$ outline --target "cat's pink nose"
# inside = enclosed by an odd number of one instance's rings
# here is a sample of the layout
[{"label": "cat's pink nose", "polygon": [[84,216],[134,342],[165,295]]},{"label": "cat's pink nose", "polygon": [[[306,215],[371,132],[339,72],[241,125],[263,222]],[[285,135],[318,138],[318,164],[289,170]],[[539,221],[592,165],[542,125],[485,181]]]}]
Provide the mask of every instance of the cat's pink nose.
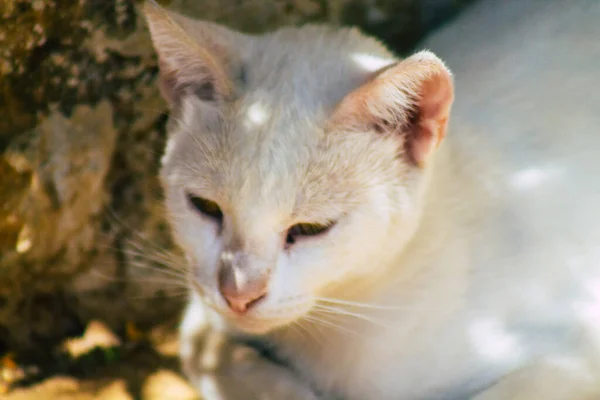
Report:
[{"label": "cat's pink nose", "polygon": [[266,296],[267,292],[267,279],[262,278],[249,280],[242,276],[245,273],[229,268],[222,268],[219,274],[219,289],[223,297],[226,301],[231,310],[238,314],[244,314]]},{"label": "cat's pink nose", "polygon": [[261,291],[242,294],[237,293],[233,294],[227,293],[222,291],[222,294],[230,308],[235,312],[239,314],[244,314],[253,306],[261,300],[266,296],[266,291]]}]

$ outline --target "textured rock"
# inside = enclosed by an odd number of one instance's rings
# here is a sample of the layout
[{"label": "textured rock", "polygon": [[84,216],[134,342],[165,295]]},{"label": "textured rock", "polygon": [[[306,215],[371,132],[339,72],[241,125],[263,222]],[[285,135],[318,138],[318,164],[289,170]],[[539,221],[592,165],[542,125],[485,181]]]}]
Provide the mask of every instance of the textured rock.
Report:
[{"label": "textured rock", "polygon": [[[165,137],[165,106],[155,86],[156,60],[137,3],[131,0],[3,0],[0,4],[0,208],[0,348],[24,348],[75,333],[91,319],[103,319],[112,329],[121,329],[126,319],[149,325],[177,312],[183,299],[174,275],[165,266],[177,267],[183,265],[170,239],[160,203],[161,192],[156,176]],[[220,22],[248,32],[260,32],[284,24],[322,21],[357,24],[403,51],[414,43],[434,20],[424,11],[441,7],[452,12],[460,2],[445,0],[200,0],[172,0],[170,7],[186,14]]]}]

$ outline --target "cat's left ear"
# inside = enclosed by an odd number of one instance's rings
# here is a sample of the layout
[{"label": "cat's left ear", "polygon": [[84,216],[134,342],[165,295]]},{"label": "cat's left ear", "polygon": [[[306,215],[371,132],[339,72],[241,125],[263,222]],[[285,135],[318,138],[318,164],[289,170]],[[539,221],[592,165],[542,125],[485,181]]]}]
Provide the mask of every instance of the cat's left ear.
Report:
[{"label": "cat's left ear", "polygon": [[159,59],[159,85],[164,98],[172,105],[178,105],[185,96],[192,96],[207,101],[217,101],[228,98],[234,93],[234,79],[235,71],[240,69],[239,48],[243,47],[244,35],[214,23],[192,19],[164,9],[154,2],[147,0],[144,5],[144,11],[153,43]]},{"label": "cat's left ear", "polygon": [[402,142],[403,156],[418,167],[424,167],[432,154],[446,134],[450,112],[454,97],[453,75],[440,59],[429,51],[421,51],[406,59],[379,71],[367,82],[347,95],[337,106],[330,120],[331,128],[337,130],[372,132],[379,134],[397,135]]}]

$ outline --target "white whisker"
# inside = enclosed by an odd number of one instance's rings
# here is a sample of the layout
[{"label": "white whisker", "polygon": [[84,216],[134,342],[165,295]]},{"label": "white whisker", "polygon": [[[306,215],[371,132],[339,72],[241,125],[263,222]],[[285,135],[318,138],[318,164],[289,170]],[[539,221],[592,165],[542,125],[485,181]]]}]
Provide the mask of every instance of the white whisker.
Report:
[{"label": "white whisker", "polygon": [[303,317],[308,321],[312,322],[316,324],[322,324],[322,325],[339,331],[343,333],[357,337],[361,339],[366,339],[356,332],[349,329],[333,322],[320,318],[316,317],[313,315]]},{"label": "white whisker", "polygon": [[318,344],[318,345],[322,345],[321,344],[319,340],[313,333],[309,327],[302,326],[301,319],[293,322],[293,324],[295,324],[310,336],[310,338],[314,340],[314,342]]},{"label": "white whisker", "polygon": [[189,279],[189,275],[185,274],[182,272],[174,270],[167,268],[162,268],[157,266],[153,266],[148,264],[143,264],[138,262],[132,261],[129,265],[136,268],[143,270],[149,270],[168,276],[179,279],[183,282],[187,282]]},{"label": "white whisker", "polygon": [[151,294],[135,296],[125,296],[130,300],[136,301],[147,300],[152,300],[158,298],[181,299],[186,299],[188,296],[188,290],[183,292],[174,292],[176,293],[168,292],[164,292],[159,295],[155,294]]},{"label": "white whisker", "polygon": [[327,306],[316,304],[314,309],[319,312],[333,315],[353,317],[370,323],[377,326],[385,328],[392,329],[392,327],[381,322],[368,316],[359,313],[353,312],[340,308]]},{"label": "white whisker", "polygon": [[425,308],[421,307],[409,306],[385,305],[366,303],[357,302],[345,300],[329,298],[317,297],[316,300],[322,303],[327,303],[344,306],[362,308],[378,310],[395,310],[399,311],[406,310],[415,310],[417,309],[425,311],[442,310],[442,308],[438,307]]}]

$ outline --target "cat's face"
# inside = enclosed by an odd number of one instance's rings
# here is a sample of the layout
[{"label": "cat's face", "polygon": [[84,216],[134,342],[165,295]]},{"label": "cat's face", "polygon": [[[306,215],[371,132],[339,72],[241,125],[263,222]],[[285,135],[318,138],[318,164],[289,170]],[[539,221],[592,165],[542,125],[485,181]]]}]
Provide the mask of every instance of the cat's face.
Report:
[{"label": "cat's face", "polygon": [[[192,287],[205,301],[240,329],[258,334],[307,317],[316,303],[340,290],[355,290],[390,266],[389,262],[410,238],[418,224],[420,200],[426,174],[423,164],[441,125],[444,130],[449,108],[439,104],[439,87],[451,81],[442,63],[428,53],[375,75],[347,54],[360,47],[370,46],[372,53],[387,54],[376,42],[355,35],[304,28],[261,38],[228,38],[229,43],[245,41],[244,47],[237,47],[237,58],[228,53],[219,72],[211,72],[210,65],[185,76],[183,84],[165,64],[170,63],[168,51],[161,56],[166,97],[171,101],[174,109],[161,175],[170,219],[176,239],[188,256]],[[162,30],[160,15],[151,15],[149,19],[159,55]],[[423,80],[422,92],[434,91],[434,104],[424,104],[423,96],[410,93]],[[415,74],[419,63],[426,63],[425,69],[440,66],[440,72]],[[400,94],[390,91],[400,85],[399,73],[408,76]],[[185,55],[181,49],[176,58],[180,65]],[[291,51],[289,42],[295,39],[299,42]],[[439,120],[431,121],[429,107]],[[225,46],[221,35],[217,47]],[[197,59],[183,64],[193,66]],[[332,74],[331,66],[339,67]]]},{"label": "cat's face", "polygon": [[[186,121],[172,133],[162,172],[167,204],[175,234],[188,255],[193,277],[208,301],[221,311],[233,317],[245,328],[262,330],[296,319],[308,312],[317,298],[325,295],[332,284],[377,273],[377,268],[384,268],[387,255],[413,232],[418,211],[412,173],[398,160],[398,145],[393,139],[366,133],[330,132],[316,125],[284,120],[286,107],[277,111],[280,115],[269,115],[263,125],[248,122],[258,104],[250,102],[232,105],[227,112],[227,122],[207,126],[202,120],[201,104],[182,118]],[[253,279],[267,286],[265,297],[240,318],[230,310],[219,290],[219,272],[229,254],[240,257],[240,280]],[[268,114],[275,110],[264,104],[263,113]]]}]

